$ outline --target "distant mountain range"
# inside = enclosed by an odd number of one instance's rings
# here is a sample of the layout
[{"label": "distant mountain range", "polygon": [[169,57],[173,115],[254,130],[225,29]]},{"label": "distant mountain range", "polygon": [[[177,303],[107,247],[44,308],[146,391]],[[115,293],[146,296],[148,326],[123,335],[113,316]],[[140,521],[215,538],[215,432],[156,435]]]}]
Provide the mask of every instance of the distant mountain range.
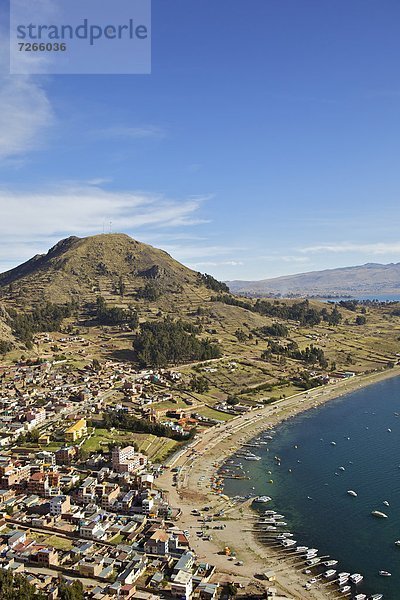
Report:
[{"label": "distant mountain range", "polygon": [[232,293],[243,295],[258,296],[266,296],[279,294],[283,296],[291,295],[300,296],[332,296],[348,295],[355,296],[380,294],[395,295],[400,295],[400,263],[383,264],[369,263],[364,265],[303,273],[256,281],[230,281],[226,282]]}]

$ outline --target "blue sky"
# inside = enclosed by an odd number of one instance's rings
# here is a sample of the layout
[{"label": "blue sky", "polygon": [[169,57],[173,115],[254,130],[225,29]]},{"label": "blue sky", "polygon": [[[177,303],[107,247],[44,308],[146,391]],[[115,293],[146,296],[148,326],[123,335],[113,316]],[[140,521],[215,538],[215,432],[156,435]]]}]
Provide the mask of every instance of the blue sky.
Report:
[{"label": "blue sky", "polygon": [[0,270],[6,270],[68,235],[91,235],[111,228],[162,248],[191,267],[223,279],[255,279],[317,269],[374,262],[400,262],[400,174],[399,163],[400,135],[400,3],[395,0],[152,0],[152,75],[72,76],[7,76],[6,40],[1,53],[0,122]]}]

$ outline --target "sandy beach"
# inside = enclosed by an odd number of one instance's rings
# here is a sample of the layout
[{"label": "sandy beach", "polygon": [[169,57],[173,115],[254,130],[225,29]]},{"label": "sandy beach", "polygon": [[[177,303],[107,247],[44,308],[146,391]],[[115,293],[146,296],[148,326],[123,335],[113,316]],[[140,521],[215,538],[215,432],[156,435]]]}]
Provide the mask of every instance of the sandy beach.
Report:
[{"label": "sandy beach", "polygon": [[[298,599],[308,598],[316,600],[337,597],[337,586],[320,581],[307,592],[303,586],[312,575],[303,574],[304,563],[282,550],[266,546],[258,541],[254,529],[255,513],[250,506],[250,501],[239,504],[233,503],[227,496],[216,494],[211,490],[210,481],[226,458],[249,439],[287,419],[307,410],[311,410],[324,403],[361,388],[395,376],[400,376],[400,367],[371,374],[358,376],[292,396],[235,418],[228,422],[211,428],[200,435],[189,445],[169,460],[169,468],[158,480],[158,487],[167,493],[171,505],[182,509],[177,525],[190,533],[191,546],[200,559],[217,565],[216,581],[233,581],[253,590],[265,591],[265,587],[276,587],[281,596]],[[202,520],[192,514],[193,509],[201,510],[206,506],[210,507],[210,514],[224,510],[223,518],[209,523],[211,540],[204,540],[195,533],[201,529]],[[277,580],[273,584],[263,580],[257,575],[273,569]],[[234,550],[236,559],[232,560],[222,552],[226,546]],[[180,467],[176,482],[173,481],[172,467]],[[225,528],[213,529],[220,526]]]}]

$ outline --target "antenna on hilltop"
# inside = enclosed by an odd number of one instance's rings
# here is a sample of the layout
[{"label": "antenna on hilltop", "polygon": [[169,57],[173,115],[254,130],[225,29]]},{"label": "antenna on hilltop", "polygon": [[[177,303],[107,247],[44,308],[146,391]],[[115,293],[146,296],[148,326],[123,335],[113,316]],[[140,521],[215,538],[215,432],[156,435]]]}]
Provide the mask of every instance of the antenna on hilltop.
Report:
[{"label": "antenna on hilltop", "polygon": [[109,232],[111,235],[112,231],[112,221],[110,221],[109,224]]}]

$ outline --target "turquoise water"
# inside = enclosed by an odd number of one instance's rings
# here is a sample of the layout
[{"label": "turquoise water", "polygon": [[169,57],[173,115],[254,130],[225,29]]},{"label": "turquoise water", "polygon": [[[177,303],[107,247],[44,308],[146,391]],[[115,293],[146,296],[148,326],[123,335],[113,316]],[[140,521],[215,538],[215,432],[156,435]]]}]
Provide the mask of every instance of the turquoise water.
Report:
[{"label": "turquoise water", "polygon": [[[329,555],[339,561],[338,571],[358,572],[364,574],[364,582],[357,588],[365,593],[384,593],[385,600],[398,600],[400,596],[400,548],[393,543],[400,538],[400,418],[395,413],[400,413],[400,378],[394,378],[355,392],[298,416],[276,427],[267,446],[247,449],[263,458],[257,462],[246,461],[243,457],[236,459],[248,473],[250,480],[225,480],[225,492],[230,495],[263,494],[271,496],[273,501],[262,507],[276,509],[283,514],[297,541],[310,547],[318,547],[320,555]],[[388,514],[388,519],[377,519],[370,515],[374,509]],[[392,577],[382,577],[377,573],[381,570],[391,571]],[[346,490],[354,490],[359,494],[356,498],[349,496]],[[280,464],[274,459],[275,455],[281,459]],[[383,505],[386,500],[391,506]]]}]

